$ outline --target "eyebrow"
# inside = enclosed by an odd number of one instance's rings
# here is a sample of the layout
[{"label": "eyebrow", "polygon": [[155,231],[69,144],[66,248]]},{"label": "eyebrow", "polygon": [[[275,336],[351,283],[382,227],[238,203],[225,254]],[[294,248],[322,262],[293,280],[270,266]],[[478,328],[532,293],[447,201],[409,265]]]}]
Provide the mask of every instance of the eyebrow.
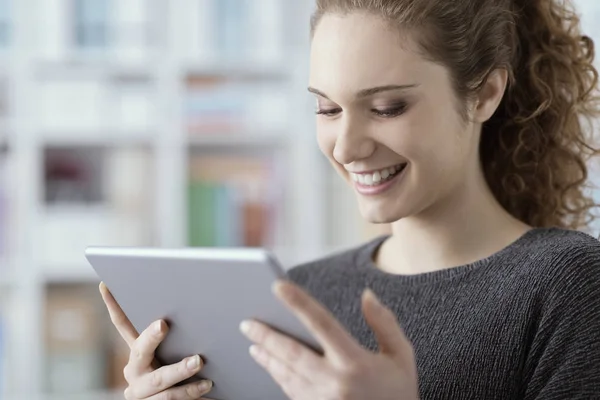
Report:
[{"label": "eyebrow", "polygon": [[[419,86],[418,84],[411,84],[407,85],[386,85],[363,89],[358,92],[356,96],[358,98],[362,98],[367,97],[383,92],[395,90],[405,90],[413,88]],[[307,91],[318,95],[329,100],[329,98],[326,94],[319,90],[315,88],[309,86]]]}]

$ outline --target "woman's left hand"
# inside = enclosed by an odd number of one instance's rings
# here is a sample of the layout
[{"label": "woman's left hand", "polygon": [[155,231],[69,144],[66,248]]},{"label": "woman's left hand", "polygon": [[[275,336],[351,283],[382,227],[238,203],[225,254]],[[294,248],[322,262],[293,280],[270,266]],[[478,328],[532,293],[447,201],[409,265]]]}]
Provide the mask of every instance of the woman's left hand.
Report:
[{"label": "woman's left hand", "polygon": [[374,353],[361,346],[324,307],[294,283],[279,280],[274,286],[274,293],[304,324],[322,347],[324,355],[319,354],[292,338],[256,321],[244,321],[240,328],[253,343],[250,349],[252,356],[273,378],[291,400],[365,400],[418,400],[418,382],[416,366],[412,347],[399,325],[396,316],[379,302],[369,289],[362,295],[362,307],[364,316],[374,333],[379,345],[379,352]]}]

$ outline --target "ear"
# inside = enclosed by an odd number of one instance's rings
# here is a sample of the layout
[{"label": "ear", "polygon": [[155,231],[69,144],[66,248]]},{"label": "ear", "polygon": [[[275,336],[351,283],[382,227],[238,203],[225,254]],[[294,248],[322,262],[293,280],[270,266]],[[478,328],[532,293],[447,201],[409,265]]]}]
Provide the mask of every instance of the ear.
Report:
[{"label": "ear", "polygon": [[507,70],[502,68],[494,70],[489,74],[484,84],[481,88],[477,96],[475,106],[472,113],[472,117],[476,122],[483,123],[492,117],[499,105],[504,95],[507,84],[508,76]]}]

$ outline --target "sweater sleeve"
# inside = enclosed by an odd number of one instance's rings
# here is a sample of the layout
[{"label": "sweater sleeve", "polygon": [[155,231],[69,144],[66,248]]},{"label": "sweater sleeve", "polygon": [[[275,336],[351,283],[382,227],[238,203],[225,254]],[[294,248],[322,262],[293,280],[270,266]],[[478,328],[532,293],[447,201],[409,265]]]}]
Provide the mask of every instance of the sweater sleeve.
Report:
[{"label": "sweater sleeve", "polygon": [[548,296],[542,309],[537,330],[529,351],[525,366],[525,400],[592,399],[600,399],[600,253],[595,245],[593,249],[578,249],[570,254],[564,254],[558,263],[556,272],[548,287]]}]

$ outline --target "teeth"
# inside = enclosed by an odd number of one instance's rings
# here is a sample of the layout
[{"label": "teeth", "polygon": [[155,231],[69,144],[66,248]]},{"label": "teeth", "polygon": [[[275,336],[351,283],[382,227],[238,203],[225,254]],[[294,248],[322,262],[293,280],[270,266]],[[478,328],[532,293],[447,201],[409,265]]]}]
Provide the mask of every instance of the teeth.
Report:
[{"label": "teeth", "polygon": [[405,164],[401,164],[399,165],[383,169],[375,172],[371,174],[357,174],[351,173],[352,180],[362,185],[373,186],[377,185],[383,181],[390,179],[394,176],[401,170],[402,170]]},{"label": "teeth", "polygon": [[381,181],[382,177],[380,173],[381,172],[375,172],[373,175],[373,183],[379,183]]}]

